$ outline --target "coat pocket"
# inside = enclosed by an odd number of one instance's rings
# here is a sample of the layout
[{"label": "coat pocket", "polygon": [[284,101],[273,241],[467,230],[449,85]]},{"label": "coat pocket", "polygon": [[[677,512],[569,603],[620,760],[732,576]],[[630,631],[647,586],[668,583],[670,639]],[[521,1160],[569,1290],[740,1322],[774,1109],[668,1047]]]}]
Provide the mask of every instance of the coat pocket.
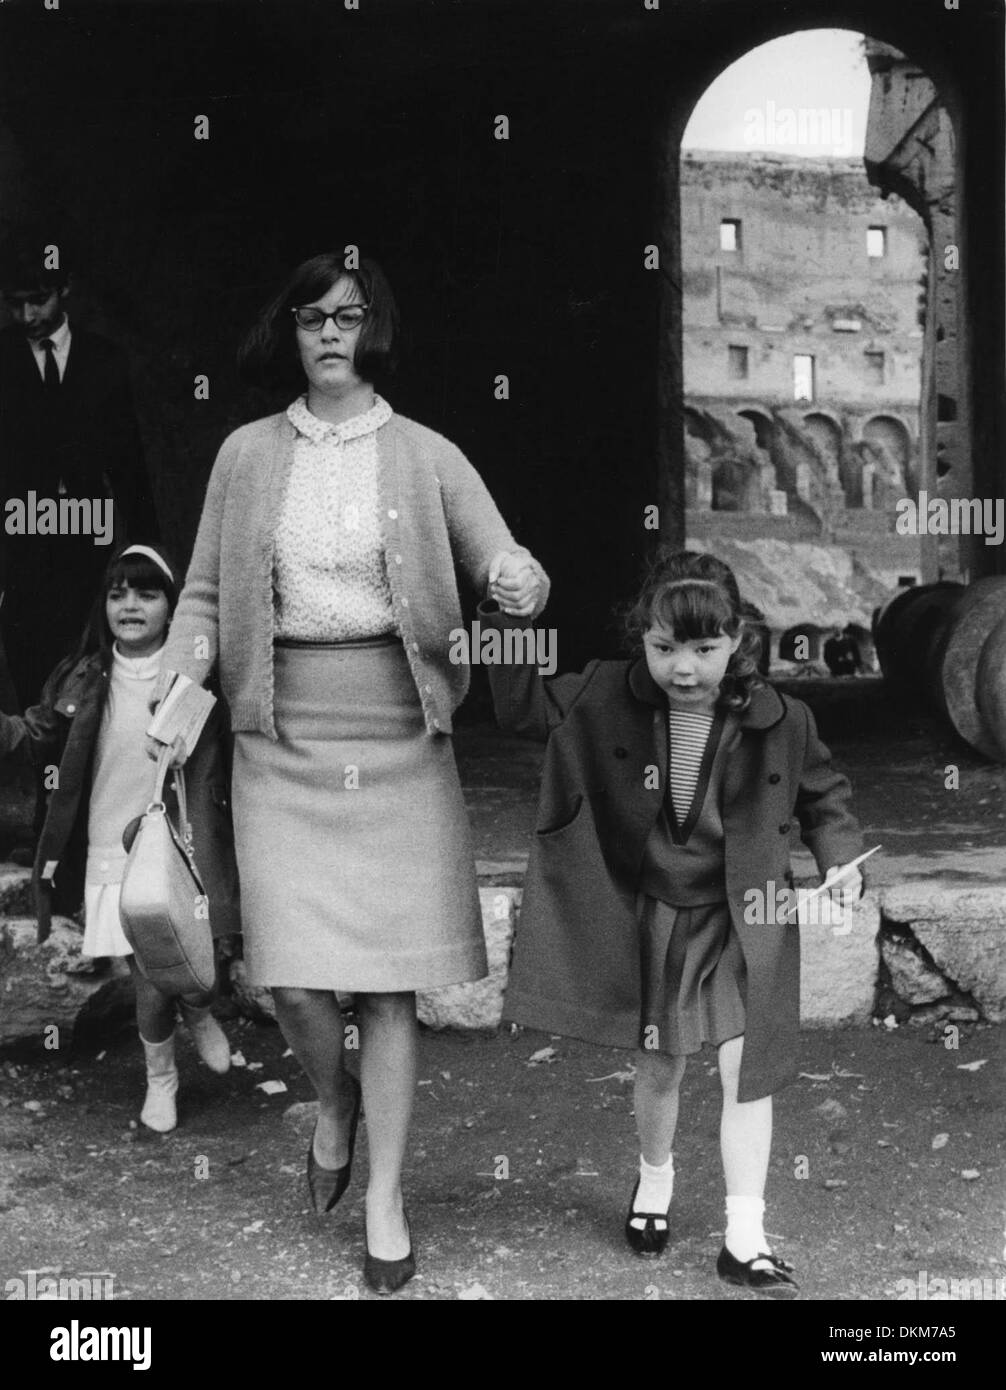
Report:
[{"label": "coat pocket", "polygon": [[584,800],[583,794],[577,794],[564,810],[559,813],[550,824],[536,829],[536,836],[544,838],[557,834],[573,825],[582,811]]}]

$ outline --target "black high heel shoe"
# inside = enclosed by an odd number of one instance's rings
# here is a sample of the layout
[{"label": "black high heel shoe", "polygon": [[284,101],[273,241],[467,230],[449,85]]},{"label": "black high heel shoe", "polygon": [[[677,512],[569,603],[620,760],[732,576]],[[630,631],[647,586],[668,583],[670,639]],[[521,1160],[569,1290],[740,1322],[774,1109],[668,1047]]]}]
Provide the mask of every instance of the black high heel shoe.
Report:
[{"label": "black high heel shoe", "polygon": [[403,1259],[388,1261],[379,1259],[371,1254],[368,1245],[364,1265],[364,1280],[374,1292],[384,1295],[393,1294],[412,1278],[416,1272],[416,1265],[410,1225],[407,1209],[402,1208],[410,1243],[409,1253]]},{"label": "black high heel shoe", "polygon": [[314,1157],[314,1131],[309,1144],[307,1163],[307,1178],[315,1212],[320,1215],[330,1212],[342,1197],[350,1182],[357,1128],[361,1109],[362,1091],[355,1077],[349,1076],[356,1090],[355,1102],[350,1125],[347,1162],[339,1169],[327,1169],[320,1165]]},{"label": "black high heel shoe", "polygon": [[[750,1261],[740,1262],[724,1244],[717,1261],[717,1273],[724,1282],[748,1288],[773,1298],[792,1298],[799,1292],[799,1286],[792,1277],[794,1267],[780,1257],[764,1251]],[[763,1268],[754,1268],[759,1265]]]},{"label": "black high heel shoe", "polygon": [[[653,1213],[634,1211],[634,1203],[639,1186],[639,1179],[637,1179],[630,1201],[630,1205],[625,1224],[625,1235],[631,1249],[638,1255],[644,1257],[656,1257],[663,1253],[669,1241],[669,1224],[670,1206],[666,1213]],[[633,1219],[646,1221],[642,1228],[631,1225]]]}]

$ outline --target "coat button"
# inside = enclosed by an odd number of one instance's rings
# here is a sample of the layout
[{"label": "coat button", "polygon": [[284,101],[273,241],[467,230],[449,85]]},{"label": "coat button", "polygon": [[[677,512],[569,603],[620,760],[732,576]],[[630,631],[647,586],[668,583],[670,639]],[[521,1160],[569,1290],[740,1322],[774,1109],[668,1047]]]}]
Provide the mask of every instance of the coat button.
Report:
[{"label": "coat button", "polygon": [[73,703],[66,705],[66,710],[68,714],[72,714],[76,711],[76,707]]},{"label": "coat button", "polygon": [[781,779],[781,775],[777,773],[773,773],[769,775],[768,780],[769,783],[774,785],[779,783]]},{"label": "coat button", "polygon": [[623,747],[619,746],[614,749],[614,756],[619,759],[625,759],[628,755],[627,750]]},{"label": "coat button", "polygon": [[788,834],[790,830],[791,826],[790,822],[783,822],[779,827],[779,834]]}]

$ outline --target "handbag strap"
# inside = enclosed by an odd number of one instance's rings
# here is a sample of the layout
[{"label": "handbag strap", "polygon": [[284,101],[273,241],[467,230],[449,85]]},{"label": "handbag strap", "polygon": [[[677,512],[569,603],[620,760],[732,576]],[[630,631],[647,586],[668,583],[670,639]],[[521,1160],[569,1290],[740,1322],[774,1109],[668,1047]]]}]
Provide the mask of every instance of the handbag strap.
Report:
[{"label": "handbag strap", "polygon": [[[176,792],[178,808],[179,832],[185,844],[191,847],[192,831],[187,812],[187,800],[183,768],[179,766],[174,769],[174,788]],[[164,799],[164,785],[168,770],[171,765],[172,748],[166,745],[160,753],[158,758],[154,790],[151,807],[160,807],[167,814]]]}]

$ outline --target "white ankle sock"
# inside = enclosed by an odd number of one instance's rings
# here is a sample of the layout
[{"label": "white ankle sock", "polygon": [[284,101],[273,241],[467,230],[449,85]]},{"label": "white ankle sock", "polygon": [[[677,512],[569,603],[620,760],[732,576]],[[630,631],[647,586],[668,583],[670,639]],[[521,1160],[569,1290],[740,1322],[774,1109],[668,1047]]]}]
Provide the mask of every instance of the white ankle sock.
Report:
[{"label": "white ankle sock", "polygon": [[640,1176],[639,1187],[633,1203],[633,1211],[664,1215],[668,1210],[673,1195],[674,1173],[673,1153],[663,1165],[650,1165],[641,1155],[639,1164]]},{"label": "white ankle sock", "polygon": [[745,1263],[770,1250],[763,1228],[763,1221],[765,1206],[763,1199],[750,1196],[726,1196],[727,1225],[724,1242],[729,1251],[740,1261]]}]

